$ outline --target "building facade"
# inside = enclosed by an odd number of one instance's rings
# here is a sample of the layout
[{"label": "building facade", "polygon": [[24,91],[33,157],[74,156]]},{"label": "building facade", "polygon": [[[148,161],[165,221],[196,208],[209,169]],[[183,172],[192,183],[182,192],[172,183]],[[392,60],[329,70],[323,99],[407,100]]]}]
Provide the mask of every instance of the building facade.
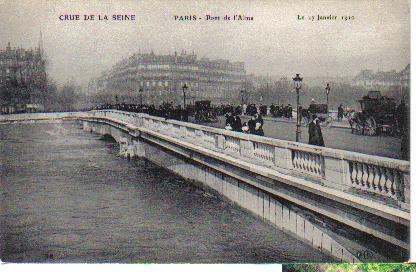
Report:
[{"label": "building facade", "polygon": [[143,102],[159,104],[164,101],[178,103],[182,102],[183,90],[185,83],[188,88],[186,90],[187,103],[191,103],[198,100],[210,100],[216,104],[231,102],[239,99],[240,91],[245,80],[246,72],[243,62],[231,62],[227,60],[212,60],[205,58],[198,59],[195,54],[187,54],[184,51],[180,54],[166,55],[157,55],[152,52],[144,54],[139,53],[121,61],[99,77],[89,84],[90,88],[94,88],[96,93],[113,93],[122,99],[123,95],[127,98],[143,96]]},{"label": "building facade", "polygon": [[375,88],[384,88],[399,87],[403,87],[408,88],[410,85],[410,64],[398,73],[396,70],[387,71],[387,72],[383,71],[379,71],[375,72],[371,70],[362,70],[353,80],[353,85],[368,88],[370,89]]},{"label": "building facade", "polygon": [[12,48],[9,42],[7,46],[4,50],[0,50],[0,111],[3,113],[10,113],[22,111],[34,111],[43,109],[43,100],[47,87],[47,77],[45,67],[45,61],[42,55],[42,50],[40,46],[34,50],[28,50],[20,48]]}]

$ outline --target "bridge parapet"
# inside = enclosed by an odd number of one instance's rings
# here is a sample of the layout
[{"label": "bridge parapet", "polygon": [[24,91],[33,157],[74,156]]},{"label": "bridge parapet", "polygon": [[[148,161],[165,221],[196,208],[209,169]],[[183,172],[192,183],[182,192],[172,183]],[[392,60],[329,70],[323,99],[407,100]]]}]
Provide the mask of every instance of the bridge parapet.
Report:
[{"label": "bridge parapet", "polygon": [[241,133],[210,127],[152,116],[148,115],[111,110],[90,112],[92,116],[107,117],[137,126],[141,126],[147,129],[166,135],[184,140],[195,145],[221,152],[243,160],[249,160],[260,166],[272,168],[301,177],[328,187],[359,195],[364,193],[365,197],[408,211],[410,207],[410,166],[410,162],[323,147]]},{"label": "bridge parapet", "polygon": [[50,120],[58,119],[60,120],[68,118],[77,118],[86,116],[90,116],[92,114],[89,112],[51,112],[47,113],[28,113],[12,114],[0,115],[0,122],[12,122],[29,121]]}]

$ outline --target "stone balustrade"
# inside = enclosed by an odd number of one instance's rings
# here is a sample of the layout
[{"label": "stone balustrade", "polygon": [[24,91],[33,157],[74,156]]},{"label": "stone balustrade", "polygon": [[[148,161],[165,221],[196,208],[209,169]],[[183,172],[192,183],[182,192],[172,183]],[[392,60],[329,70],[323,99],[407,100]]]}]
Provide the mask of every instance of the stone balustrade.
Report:
[{"label": "stone balustrade", "polygon": [[328,187],[356,194],[362,194],[380,201],[409,210],[410,184],[410,162],[347,151],[315,146],[288,141],[229,131],[221,129],[156,117],[143,114],[131,113],[112,110],[91,112],[91,116],[106,117],[145,128],[158,133],[177,138],[201,147],[221,152],[234,157],[253,162],[257,165],[268,167],[316,182]]},{"label": "stone balustrade", "polygon": [[306,179],[319,184],[353,194],[364,194],[368,197],[387,204],[400,207],[409,211],[410,195],[410,163],[405,161],[322,147],[315,146],[294,142],[229,131],[221,129],[151,116],[146,114],[134,113],[112,110],[102,110],[102,111],[58,113],[45,113],[4,115],[0,116],[0,121],[14,121],[85,117],[99,117],[104,118],[135,127],[139,130],[143,128],[187,142],[200,147],[216,151],[243,160],[248,161],[260,166],[268,167],[277,171]]},{"label": "stone balustrade", "polygon": [[64,118],[78,118],[78,117],[91,115],[91,113],[89,112],[53,112],[49,113],[30,113],[12,114],[0,115],[0,121],[20,121],[41,120],[61,119]]}]

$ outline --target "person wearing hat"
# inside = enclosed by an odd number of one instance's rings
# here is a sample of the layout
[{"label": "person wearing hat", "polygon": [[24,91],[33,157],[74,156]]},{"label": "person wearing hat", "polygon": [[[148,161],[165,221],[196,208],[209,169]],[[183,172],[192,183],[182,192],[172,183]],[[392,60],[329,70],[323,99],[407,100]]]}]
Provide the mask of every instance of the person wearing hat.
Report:
[{"label": "person wearing hat", "polygon": [[233,118],[234,121],[232,125],[233,131],[240,132],[242,131],[242,123],[241,119],[238,115],[237,112],[235,112]]},{"label": "person wearing hat", "polygon": [[324,142],[320,125],[320,121],[316,114],[315,113],[312,117],[312,122],[309,123],[309,131],[308,129],[309,135],[309,141],[308,143],[312,145],[323,146],[325,146]]},{"label": "person wearing hat", "polygon": [[343,106],[341,103],[339,107],[338,106],[338,111],[337,115],[338,121],[342,121],[342,120],[344,116],[344,111]]},{"label": "person wearing hat", "polygon": [[264,122],[260,114],[256,113],[258,114],[255,114],[254,119],[255,117],[255,130],[254,134],[261,136],[264,136],[263,126]]},{"label": "person wearing hat", "polygon": [[232,115],[228,113],[225,114],[226,122],[225,120],[226,128],[228,125],[231,129],[232,128],[234,121],[234,119]]},{"label": "person wearing hat", "polygon": [[249,129],[249,133],[251,134],[255,134],[256,130],[256,122],[257,124],[255,116],[252,116],[250,120],[249,120],[247,124]]}]

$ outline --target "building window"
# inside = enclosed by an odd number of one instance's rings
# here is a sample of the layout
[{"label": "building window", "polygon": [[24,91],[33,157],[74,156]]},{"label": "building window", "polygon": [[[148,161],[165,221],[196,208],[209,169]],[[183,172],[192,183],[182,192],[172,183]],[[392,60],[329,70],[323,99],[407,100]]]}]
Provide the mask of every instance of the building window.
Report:
[{"label": "building window", "polygon": [[152,86],[156,86],[156,81],[153,81],[152,84]]},{"label": "building window", "polygon": [[146,86],[149,87],[150,86],[150,82],[146,82]]},{"label": "building window", "polygon": [[165,81],[165,85],[164,83],[165,87],[168,87],[168,81]]},{"label": "building window", "polygon": [[158,86],[162,86],[162,82],[160,80],[158,83]]}]

